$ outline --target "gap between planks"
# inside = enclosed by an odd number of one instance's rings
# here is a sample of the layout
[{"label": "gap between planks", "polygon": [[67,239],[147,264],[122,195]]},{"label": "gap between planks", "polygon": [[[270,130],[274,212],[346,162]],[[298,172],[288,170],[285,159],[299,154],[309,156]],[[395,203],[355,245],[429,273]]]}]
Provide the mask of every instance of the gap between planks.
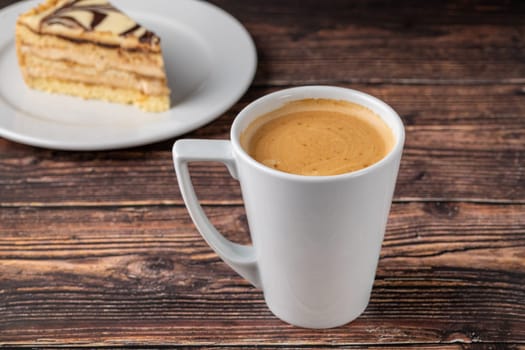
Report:
[{"label": "gap between planks", "polygon": [[304,85],[350,85],[354,84],[365,85],[389,85],[412,86],[442,86],[446,85],[457,86],[472,86],[509,85],[521,85],[525,84],[525,78],[490,79],[436,79],[432,78],[428,79],[422,78],[350,78],[345,80],[321,79],[315,79],[311,81],[302,81],[295,83],[288,80],[270,80],[266,82],[260,82],[254,81],[251,88],[277,88],[294,87]]},{"label": "gap between planks", "polygon": [[[145,201],[135,201],[101,202],[72,201],[66,202],[22,202],[0,203],[0,208],[25,208],[29,207],[34,208],[80,208],[113,207],[143,207],[176,206],[184,206],[183,202],[178,200],[168,201],[154,201],[149,200]],[[488,199],[476,198],[452,198],[454,199],[434,197],[436,198],[419,198],[405,197],[407,198],[394,199],[391,203],[432,203],[436,202],[488,204],[505,205],[518,205],[525,204],[525,200]],[[240,206],[245,205],[243,201],[206,201],[200,201],[201,206]]]},{"label": "gap between planks", "polygon": [[[153,344],[149,343],[145,344],[138,343],[130,345],[128,344],[124,345],[118,342],[112,342],[94,343],[90,342],[82,343],[74,343],[73,347],[71,343],[59,344],[61,343],[43,344],[37,343],[39,349],[54,349],[65,346],[69,349],[82,349],[94,347],[101,349],[127,349],[131,350],[138,349],[175,349],[179,348],[190,349],[196,348],[201,349],[244,349],[248,347],[255,347],[259,349],[367,349],[400,348],[419,349],[445,349],[449,350],[454,349],[478,349],[478,345],[488,349],[525,349],[525,341],[521,342],[504,342],[466,341],[462,339],[454,339],[450,341],[438,342],[414,342],[416,343],[404,342],[370,343],[338,343],[314,344],[276,343],[236,344],[232,343],[218,344],[208,344],[204,343],[196,344]],[[33,347],[37,344],[19,342],[0,344],[0,346],[11,345],[15,345],[21,347]],[[475,346],[465,348],[465,344]]]}]

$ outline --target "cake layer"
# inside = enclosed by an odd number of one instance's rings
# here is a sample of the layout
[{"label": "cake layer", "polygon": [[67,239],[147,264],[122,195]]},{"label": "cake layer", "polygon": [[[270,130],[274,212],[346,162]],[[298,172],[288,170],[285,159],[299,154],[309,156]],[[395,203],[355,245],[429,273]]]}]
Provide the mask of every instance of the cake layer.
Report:
[{"label": "cake layer", "polygon": [[35,32],[46,34],[52,34],[79,40],[85,40],[126,48],[132,48],[160,52],[160,38],[137,23],[105,0],[49,0],[19,17],[19,22],[29,27]]},{"label": "cake layer", "polygon": [[103,69],[114,68],[146,76],[161,78],[165,77],[163,61],[161,54],[148,52],[123,50],[104,47],[90,43],[77,43],[51,35],[39,35],[23,25],[16,25],[17,46],[18,50],[24,54],[37,56],[51,60],[64,60],[73,61],[83,65],[92,65],[101,70]]},{"label": "cake layer", "polygon": [[111,68],[102,70],[97,67],[93,66],[80,65],[70,61],[54,61],[41,58],[35,55],[29,55],[21,60],[25,63],[21,66],[24,76],[50,78],[54,78],[67,81],[74,81],[81,82],[93,85],[98,84],[131,90],[137,90],[142,93],[154,95],[169,95],[169,90],[164,79],[151,78],[132,73]]},{"label": "cake layer", "polygon": [[81,97],[87,99],[96,99],[125,104],[135,105],[145,111],[150,112],[160,112],[168,110],[170,105],[169,96],[149,96],[133,90],[122,89],[99,85],[93,85],[59,80],[59,79],[27,77],[26,83],[32,88],[49,92],[66,94]]}]

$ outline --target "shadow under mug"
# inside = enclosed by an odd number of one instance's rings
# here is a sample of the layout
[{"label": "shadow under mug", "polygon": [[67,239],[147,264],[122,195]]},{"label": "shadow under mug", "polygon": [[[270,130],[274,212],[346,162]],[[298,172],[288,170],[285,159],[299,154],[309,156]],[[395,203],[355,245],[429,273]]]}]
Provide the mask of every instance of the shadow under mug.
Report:
[{"label": "shadow under mug", "polygon": [[[377,98],[355,90],[330,86],[304,86],[274,92],[251,103],[238,114],[231,128],[230,140],[178,140],[173,147],[173,158],[178,181],[185,204],[195,225],[205,240],[224,261],[243,277],[262,290],[269,309],[279,318],[294,325],[310,328],[328,328],[343,325],[358,317],[368,305],[394,189],[404,142],[404,129],[401,119],[393,109]],[[254,119],[278,108],[290,101],[307,98],[317,98],[341,100],[357,103],[370,109],[382,118],[391,129],[395,138],[395,145],[385,158],[366,168],[341,175],[327,176],[303,176],[281,172],[262,165],[249,156],[240,144],[240,134]],[[192,185],[187,164],[193,161],[218,161],[225,164],[231,174],[240,184],[253,246],[242,245],[229,241],[215,229],[202,210]]]}]

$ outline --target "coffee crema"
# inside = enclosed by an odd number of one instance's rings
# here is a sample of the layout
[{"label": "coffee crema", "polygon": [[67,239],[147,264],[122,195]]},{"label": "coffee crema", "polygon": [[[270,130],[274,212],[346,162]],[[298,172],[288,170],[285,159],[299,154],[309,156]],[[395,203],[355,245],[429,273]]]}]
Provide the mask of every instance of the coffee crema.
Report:
[{"label": "coffee crema", "polygon": [[243,132],[240,139],[242,147],[252,158],[269,167],[288,173],[311,176],[323,176],[343,174],[365,168],[381,160],[390,152],[394,144],[394,136],[391,129],[376,113],[361,105],[341,100],[321,99],[305,99],[287,103],[282,107],[255,119]]}]

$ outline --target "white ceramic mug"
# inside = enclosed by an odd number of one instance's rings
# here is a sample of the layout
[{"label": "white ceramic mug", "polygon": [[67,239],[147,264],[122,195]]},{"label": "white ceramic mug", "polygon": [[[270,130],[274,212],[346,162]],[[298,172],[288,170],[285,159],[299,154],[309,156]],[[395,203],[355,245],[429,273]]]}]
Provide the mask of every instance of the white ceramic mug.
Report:
[{"label": "white ceramic mug", "polygon": [[[271,93],[251,103],[238,114],[231,128],[231,140],[179,140],[173,145],[173,157],[179,185],[186,205],[194,223],[205,240],[226,263],[255,286],[262,289],[267,305],[276,316],[289,323],[307,328],[327,328],[343,325],[358,317],[365,309],[369,301],[397,175],[404,142],[404,127],[397,113],[381,100],[364,93],[345,88],[326,86],[304,86]],[[251,158],[241,146],[239,141],[242,131],[256,118],[280,107],[287,102],[307,98],[320,98],[351,101],[371,109],[383,119],[392,130],[395,137],[395,146],[385,158],[362,170],[334,176],[303,176],[281,172],[265,166]],[[198,202],[190,178],[187,164],[193,161],[218,161],[225,164],[233,177],[239,179],[253,245],[249,246],[233,243],[220,234],[209,221]]]}]

